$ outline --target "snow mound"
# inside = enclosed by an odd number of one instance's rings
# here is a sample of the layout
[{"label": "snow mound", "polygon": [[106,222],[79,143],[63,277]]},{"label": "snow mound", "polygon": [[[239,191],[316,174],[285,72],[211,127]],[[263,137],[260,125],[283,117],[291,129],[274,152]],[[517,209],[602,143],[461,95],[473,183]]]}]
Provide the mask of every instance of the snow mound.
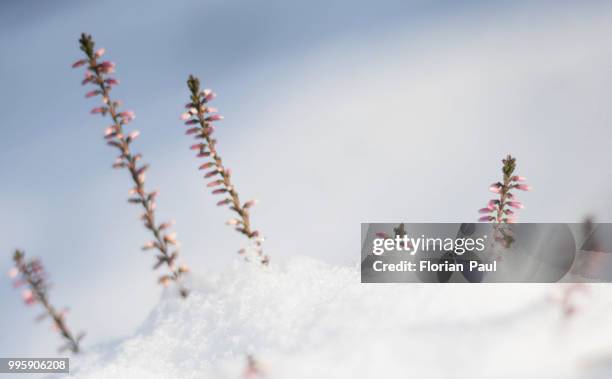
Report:
[{"label": "snow mound", "polygon": [[358,268],[332,266],[308,258],[296,258],[286,262],[262,268],[240,262],[224,273],[193,278],[191,295],[185,302],[167,294],[135,335],[113,345],[96,347],[89,353],[72,360],[73,376],[78,379],[141,379],[241,378],[246,365],[245,354],[253,354],[261,365],[266,378],[438,378],[512,378],[523,377],[556,378],[595,377],[608,369],[599,357],[612,356],[612,324],[607,316],[612,312],[612,288],[602,285],[590,285],[588,293],[578,296],[579,311],[572,319],[565,319],[551,296],[560,290],[560,285],[456,284],[361,284]]}]

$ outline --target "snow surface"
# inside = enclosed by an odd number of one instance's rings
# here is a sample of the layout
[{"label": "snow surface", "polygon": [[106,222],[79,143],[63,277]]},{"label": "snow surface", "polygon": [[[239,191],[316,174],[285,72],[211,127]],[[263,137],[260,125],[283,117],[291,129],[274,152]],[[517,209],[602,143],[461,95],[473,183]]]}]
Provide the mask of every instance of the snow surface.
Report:
[{"label": "snow surface", "polygon": [[143,326],[130,338],[108,345],[89,348],[89,353],[72,359],[72,375],[78,379],[111,378],[117,379],[222,378],[242,378],[247,354],[253,354],[262,365],[266,378],[587,378],[609,378],[612,353],[612,287],[605,285],[589,285],[589,293],[577,295],[578,314],[566,320],[553,298],[562,289],[561,285],[457,284],[361,284],[358,267],[340,267],[301,257],[264,268],[239,262],[223,273],[192,278],[193,293],[186,301],[176,298],[170,288]]}]

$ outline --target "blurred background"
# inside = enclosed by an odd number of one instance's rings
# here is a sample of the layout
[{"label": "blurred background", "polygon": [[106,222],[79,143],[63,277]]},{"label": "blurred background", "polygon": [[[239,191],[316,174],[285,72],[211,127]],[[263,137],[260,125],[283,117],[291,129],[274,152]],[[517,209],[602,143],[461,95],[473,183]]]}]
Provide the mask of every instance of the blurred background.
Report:
[{"label": "blurred background", "polygon": [[[141,324],[161,294],[151,256],[139,249],[149,238],[138,219],[140,210],[126,202],[130,182],[127,173],[110,169],[116,153],[102,139],[107,120],[88,114],[98,100],[85,100],[81,70],[71,70],[70,64],[81,57],[77,41],[81,32],[92,33],[99,47],[107,47],[107,58],[116,62],[121,85],[114,92],[138,117],[131,125],[143,133],[134,146],[151,165],[147,186],[159,189],[158,216],[175,219],[184,261],[200,274],[221,270],[233,261],[244,240],[223,223],[231,214],[216,207],[202,179],[179,117],[188,98],[185,80],[191,72],[220,95],[214,104],[226,118],[218,127],[219,150],[230,168],[242,199],[259,198],[251,220],[268,237],[265,246],[274,263],[299,253],[340,265],[355,265],[360,259],[360,222],[458,222],[476,220],[476,211],[489,199],[488,185],[500,178],[501,158],[510,152],[518,158],[517,174],[526,176],[535,190],[522,196],[526,208],[518,219],[533,222],[579,222],[589,213],[599,222],[612,221],[611,172],[612,109],[609,104],[612,85],[612,3],[601,1],[517,1],[511,2],[382,0],[376,2],[313,0],[307,2],[210,0],[162,2],[128,1],[38,1],[0,2],[0,129],[0,230],[1,272],[9,271],[13,249],[24,248],[29,256],[40,256],[52,275],[54,304],[71,306],[68,322],[74,330],[88,330],[85,347],[129,335]],[[6,276],[0,283],[1,324],[0,356],[48,356],[60,342],[48,323],[32,324],[39,311],[25,307]]]}]

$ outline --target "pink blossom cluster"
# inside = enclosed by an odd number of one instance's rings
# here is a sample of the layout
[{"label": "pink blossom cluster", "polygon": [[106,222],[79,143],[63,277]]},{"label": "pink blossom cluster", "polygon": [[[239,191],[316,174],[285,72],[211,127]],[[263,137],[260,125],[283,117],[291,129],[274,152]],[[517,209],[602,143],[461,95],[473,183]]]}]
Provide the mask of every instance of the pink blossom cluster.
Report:
[{"label": "pink blossom cluster", "polygon": [[54,329],[61,335],[65,342],[60,351],[68,350],[74,353],[78,353],[80,349],[80,343],[84,336],[84,333],[74,336],[68,328],[66,324],[65,318],[67,311],[66,307],[58,312],[51,304],[48,297],[48,290],[50,286],[48,282],[48,276],[40,260],[35,258],[28,261],[25,258],[25,253],[20,250],[16,250],[13,257],[14,263],[14,267],[9,270],[9,276],[13,281],[14,288],[25,287],[22,291],[22,299],[27,306],[39,304],[44,308],[45,312],[38,316],[36,320],[42,320],[48,317],[52,320]]},{"label": "pink blossom cluster", "polygon": [[[221,115],[217,114],[217,109],[209,106],[209,102],[217,96],[211,89],[200,90],[200,82],[198,78],[190,76],[187,82],[191,95],[191,100],[186,106],[187,111],[183,113],[180,117],[188,127],[186,134],[193,136],[196,142],[189,149],[196,151],[196,157],[206,160],[199,166],[199,170],[205,170],[204,177],[208,181],[207,188],[211,188],[212,194],[225,196],[216,203],[220,206],[227,206],[237,215],[226,222],[246,237],[253,243],[251,247],[255,253],[255,257],[264,265],[269,263],[269,257],[263,253],[262,248],[263,238],[258,230],[252,229],[250,218],[250,210],[255,204],[256,200],[250,200],[242,203],[237,192],[231,180],[232,173],[230,168],[225,167],[217,149],[217,140],[212,137],[215,129],[213,123],[223,119]],[[247,249],[242,249],[238,252],[248,260]]]},{"label": "pink blossom cluster", "polygon": [[148,164],[141,163],[142,155],[132,152],[132,143],[141,133],[136,130],[127,133],[124,128],[136,118],[132,110],[121,110],[121,101],[111,99],[110,92],[120,82],[109,75],[115,72],[116,65],[111,61],[99,61],[105,53],[105,49],[94,50],[94,42],[90,35],[83,34],[79,42],[81,49],[85,54],[87,58],[76,61],[71,67],[85,67],[85,77],[82,82],[83,85],[90,85],[94,88],[84,95],[88,98],[100,96],[103,104],[92,109],[91,113],[109,117],[112,124],[105,129],[104,136],[108,145],[117,149],[119,154],[112,166],[118,169],[124,168],[128,170],[134,185],[129,191],[129,203],[140,204],[145,211],[140,215],[145,227],[151,232],[153,239],[143,246],[143,250],[156,250],[156,262],[154,270],[165,264],[169,268],[169,273],[159,277],[159,283],[166,286],[173,282],[177,283],[180,294],[184,297],[188,296],[188,291],[181,283],[182,276],[189,271],[186,265],[178,265],[178,243],[175,232],[170,231],[173,222],[157,223],[155,218],[156,200],[158,192],[145,190],[146,173],[149,168]]}]

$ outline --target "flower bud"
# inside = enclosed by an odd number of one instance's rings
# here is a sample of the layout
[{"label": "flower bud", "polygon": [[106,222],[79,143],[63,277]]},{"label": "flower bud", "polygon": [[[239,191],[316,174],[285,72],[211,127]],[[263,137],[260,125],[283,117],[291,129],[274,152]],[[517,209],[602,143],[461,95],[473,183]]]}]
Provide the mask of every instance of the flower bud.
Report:
[{"label": "flower bud", "polygon": [[76,68],[81,66],[87,63],[87,60],[85,59],[80,59],[82,60],[78,60],[72,64],[72,68]]}]

